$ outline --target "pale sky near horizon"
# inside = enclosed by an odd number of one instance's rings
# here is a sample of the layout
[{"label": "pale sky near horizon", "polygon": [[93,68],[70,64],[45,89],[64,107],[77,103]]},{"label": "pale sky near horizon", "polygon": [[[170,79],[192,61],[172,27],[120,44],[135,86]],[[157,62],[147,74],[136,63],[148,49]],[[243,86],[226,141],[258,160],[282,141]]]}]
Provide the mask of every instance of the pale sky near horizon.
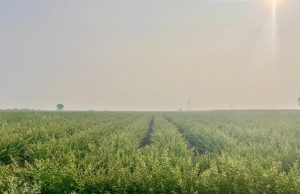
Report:
[{"label": "pale sky near horizon", "polygon": [[[274,19],[272,15],[272,0],[85,0],[0,0],[0,109],[15,108],[55,109],[56,103],[64,103],[67,110],[176,110],[180,108],[186,109],[187,99],[191,99],[191,109],[197,110],[234,108],[238,109],[255,108],[298,108],[296,100],[300,92],[300,0],[278,0],[276,20],[276,32],[274,30]],[[272,34],[276,33],[276,40]]]}]

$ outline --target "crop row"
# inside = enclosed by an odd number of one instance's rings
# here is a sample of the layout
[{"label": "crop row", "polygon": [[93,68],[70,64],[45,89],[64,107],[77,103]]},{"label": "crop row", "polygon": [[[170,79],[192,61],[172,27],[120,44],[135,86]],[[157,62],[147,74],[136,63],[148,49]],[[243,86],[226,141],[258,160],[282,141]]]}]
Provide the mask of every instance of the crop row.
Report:
[{"label": "crop row", "polygon": [[[266,113],[236,113],[232,112],[180,113],[45,113],[0,113],[1,133],[5,136],[0,138],[0,153],[9,159],[0,161],[0,192],[17,193],[262,193],[300,193],[300,182],[299,153],[297,141],[299,137],[298,127],[300,123],[296,113],[279,113],[271,116]],[[141,146],[145,138],[149,139],[149,143]],[[195,155],[195,149],[204,151]],[[257,139],[256,132],[260,135]]]},{"label": "crop row", "polygon": [[216,152],[237,153],[242,156],[247,156],[251,158],[263,157],[266,164],[267,165],[275,161],[280,162],[285,171],[287,171],[297,163],[300,161],[300,149],[299,145],[300,135],[300,118],[298,114],[283,114],[280,112],[270,117],[269,113],[254,112],[250,113],[236,112],[223,114],[218,112],[199,116],[199,114],[181,115],[172,114],[173,120],[180,128],[185,129],[183,133],[188,134],[190,139],[193,141],[195,146],[201,147],[208,152]]}]

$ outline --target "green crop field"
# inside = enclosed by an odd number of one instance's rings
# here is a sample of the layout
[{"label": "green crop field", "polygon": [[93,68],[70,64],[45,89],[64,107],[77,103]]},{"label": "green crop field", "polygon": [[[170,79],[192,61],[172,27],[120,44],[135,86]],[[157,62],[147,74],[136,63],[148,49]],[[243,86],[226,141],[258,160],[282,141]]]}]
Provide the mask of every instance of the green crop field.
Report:
[{"label": "green crop field", "polygon": [[0,193],[285,193],[300,193],[300,112],[296,111],[213,111],[209,112],[163,112],[159,113],[147,112],[0,112]]}]

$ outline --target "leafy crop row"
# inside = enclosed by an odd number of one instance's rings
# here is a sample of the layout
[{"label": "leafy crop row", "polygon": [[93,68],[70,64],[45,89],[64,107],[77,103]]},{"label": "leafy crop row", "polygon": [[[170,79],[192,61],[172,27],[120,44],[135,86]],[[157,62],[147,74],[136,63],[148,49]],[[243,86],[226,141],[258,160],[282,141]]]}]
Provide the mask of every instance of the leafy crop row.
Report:
[{"label": "leafy crop row", "polygon": [[[299,165],[300,115],[296,112],[220,112],[178,113],[121,113],[73,112],[53,113],[49,112],[21,113],[4,112],[0,114],[0,132],[4,135],[0,137],[0,192],[17,193],[300,193],[300,169]],[[151,144],[141,147],[141,143],[145,137],[149,135],[149,123],[154,116],[154,121],[151,125]],[[195,150],[204,151],[195,155]]]}]

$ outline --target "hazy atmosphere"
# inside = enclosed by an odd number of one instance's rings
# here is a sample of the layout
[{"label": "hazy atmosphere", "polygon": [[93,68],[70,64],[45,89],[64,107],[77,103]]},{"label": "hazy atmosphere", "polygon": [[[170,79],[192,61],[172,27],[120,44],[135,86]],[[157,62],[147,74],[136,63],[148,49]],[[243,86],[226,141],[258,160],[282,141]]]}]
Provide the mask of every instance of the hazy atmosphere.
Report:
[{"label": "hazy atmosphere", "polygon": [[191,110],[224,109],[232,108],[237,109],[277,109],[298,108],[297,99],[300,92],[300,0],[278,0],[275,12],[272,0],[153,0],[149,1],[143,0],[89,0],[85,1],[77,0],[25,0],[0,0],[0,109],[18,108],[55,109],[56,103],[63,103],[66,110],[175,110],[187,108],[187,100],[191,99]]}]

